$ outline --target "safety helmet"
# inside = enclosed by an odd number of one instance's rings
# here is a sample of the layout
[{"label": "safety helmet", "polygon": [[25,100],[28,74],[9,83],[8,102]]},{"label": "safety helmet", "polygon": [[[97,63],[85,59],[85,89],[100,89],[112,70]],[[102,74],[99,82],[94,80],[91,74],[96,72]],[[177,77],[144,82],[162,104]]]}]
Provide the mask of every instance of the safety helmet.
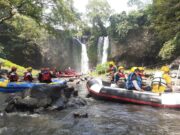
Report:
[{"label": "safety helmet", "polygon": [[137,67],[132,67],[130,71],[132,72],[136,71],[134,70],[137,69]]},{"label": "safety helmet", "polygon": [[27,71],[31,71],[32,69],[32,67],[28,67],[27,70]]},{"label": "safety helmet", "polygon": [[144,67],[139,67],[137,68],[141,71],[144,71]]},{"label": "safety helmet", "polygon": [[161,69],[161,71],[168,72],[170,71],[168,70],[170,70],[168,66],[162,66]]},{"label": "safety helmet", "polygon": [[115,65],[113,61],[111,61],[110,60],[109,65]]},{"label": "safety helmet", "polygon": [[14,66],[10,69],[14,71],[18,69]]},{"label": "safety helmet", "polygon": [[124,67],[123,66],[119,66],[118,70],[124,69]]}]

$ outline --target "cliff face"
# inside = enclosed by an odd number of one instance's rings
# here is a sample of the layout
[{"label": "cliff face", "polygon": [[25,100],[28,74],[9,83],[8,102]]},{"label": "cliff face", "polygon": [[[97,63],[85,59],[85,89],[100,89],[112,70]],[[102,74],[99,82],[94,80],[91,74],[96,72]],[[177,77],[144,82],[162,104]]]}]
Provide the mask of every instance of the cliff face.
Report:
[{"label": "cliff face", "polygon": [[52,38],[49,38],[41,48],[41,53],[43,57],[42,58],[42,66],[56,67],[57,68],[63,70],[66,68],[70,67],[79,71],[80,65],[78,65],[78,63],[80,64],[81,59],[80,54],[81,56],[81,46],[74,42],[72,38],[66,38],[68,39],[61,37]]},{"label": "cliff face", "polygon": [[[152,32],[148,30],[140,30],[136,31],[131,31],[128,35],[126,39],[126,41],[120,43],[115,41],[111,38],[110,41],[110,47],[109,56],[109,60],[113,60],[120,65],[122,63],[127,66],[142,65],[148,65],[153,63],[156,62],[152,59],[154,54],[157,53],[157,48],[155,45],[154,36]],[[150,52],[151,50],[151,54]]]}]

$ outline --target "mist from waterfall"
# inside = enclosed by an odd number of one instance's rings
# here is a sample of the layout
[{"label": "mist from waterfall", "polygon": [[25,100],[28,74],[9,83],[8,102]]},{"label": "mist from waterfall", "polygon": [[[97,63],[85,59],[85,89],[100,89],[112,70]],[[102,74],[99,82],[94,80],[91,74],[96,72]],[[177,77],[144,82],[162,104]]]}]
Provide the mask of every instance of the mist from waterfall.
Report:
[{"label": "mist from waterfall", "polygon": [[103,64],[103,63],[107,62],[108,55],[109,41],[109,37],[107,36],[105,37],[99,37],[98,42],[98,62],[99,64]]}]

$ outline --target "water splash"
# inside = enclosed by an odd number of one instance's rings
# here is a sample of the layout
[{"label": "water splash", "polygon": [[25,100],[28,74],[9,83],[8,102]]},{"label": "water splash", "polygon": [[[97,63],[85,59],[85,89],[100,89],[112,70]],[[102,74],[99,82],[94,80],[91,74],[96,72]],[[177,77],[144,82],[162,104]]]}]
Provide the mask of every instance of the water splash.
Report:
[{"label": "water splash", "polygon": [[109,41],[109,37],[107,36],[108,37],[104,37],[104,41],[103,50],[102,63],[101,61],[102,64],[106,62],[107,62],[108,55]]}]

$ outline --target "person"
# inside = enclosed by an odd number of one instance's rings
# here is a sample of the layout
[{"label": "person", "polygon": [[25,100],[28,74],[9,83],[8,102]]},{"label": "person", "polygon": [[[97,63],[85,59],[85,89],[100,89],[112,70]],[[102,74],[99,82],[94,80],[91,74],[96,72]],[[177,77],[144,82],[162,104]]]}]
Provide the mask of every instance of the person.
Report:
[{"label": "person", "polygon": [[115,74],[114,78],[114,82],[117,83],[120,79],[126,81],[126,77],[124,73],[124,68],[125,67],[121,66],[118,68],[118,72]]},{"label": "person", "polygon": [[153,78],[152,83],[152,92],[157,93],[172,92],[172,84],[171,77],[169,75],[170,70],[168,66],[162,66],[161,68],[161,72],[156,72]]},{"label": "person", "polygon": [[51,73],[53,78],[57,78],[58,74],[56,67],[55,67],[51,69]]},{"label": "person", "polygon": [[135,72],[130,73],[128,76],[128,78],[126,84],[126,88],[129,90],[134,90],[143,91],[142,86],[142,79],[140,75],[139,76],[140,71],[137,67],[134,71]]},{"label": "person", "polygon": [[144,71],[144,67],[138,67],[138,68],[140,71],[139,75],[143,78],[145,78]]},{"label": "person", "polygon": [[16,67],[12,67],[10,72],[8,73],[8,77],[11,83],[12,82],[17,82],[19,77],[17,73],[16,74],[17,68]]},{"label": "person", "polygon": [[38,76],[38,80],[42,83],[50,83],[53,81],[51,80],[53,76],[52,75],[49,70],[49,68],[42,68],[41,71]]},{"label": "person", "polygon": [[27,70],[28,71],[24,73],[24,77],[23,80],[28,82],[32,82],[34,80],[32,74],[32,67],[28,67]]},{"label": "person", "polygon": [[108,71],[110,74],[111,78],[111,82],[115,81],[114,80],[114,76],[117,70],[116,66],[115,66],[114,62],[110,62],[109,64],[109,68]]}]

